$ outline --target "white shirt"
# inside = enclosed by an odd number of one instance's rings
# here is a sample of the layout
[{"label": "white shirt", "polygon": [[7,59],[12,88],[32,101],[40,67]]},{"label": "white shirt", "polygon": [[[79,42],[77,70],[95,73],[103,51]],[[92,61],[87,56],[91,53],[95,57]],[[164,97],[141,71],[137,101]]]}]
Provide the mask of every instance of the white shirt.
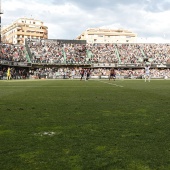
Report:
[{"label": "white shirt", "polygon": [[148,67],[145,67],[145,74],[149,74],[150,72],[149,68],[150,69],[149,65]]},{"label": "white shirt", "polygon": [[72,76],[76,75],[75,74],[75,70],[72,71]]}]

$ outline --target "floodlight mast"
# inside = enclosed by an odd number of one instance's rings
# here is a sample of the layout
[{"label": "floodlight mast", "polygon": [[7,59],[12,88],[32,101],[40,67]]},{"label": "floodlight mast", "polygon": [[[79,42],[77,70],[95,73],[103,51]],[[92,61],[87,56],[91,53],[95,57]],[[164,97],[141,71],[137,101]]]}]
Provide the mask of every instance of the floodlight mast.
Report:
[{"label": "floodlight mast", "polygon": [[1,37],[1,15],[3,14],[1,6],[1,0],[0,1],[0,44],[2,42]]}]

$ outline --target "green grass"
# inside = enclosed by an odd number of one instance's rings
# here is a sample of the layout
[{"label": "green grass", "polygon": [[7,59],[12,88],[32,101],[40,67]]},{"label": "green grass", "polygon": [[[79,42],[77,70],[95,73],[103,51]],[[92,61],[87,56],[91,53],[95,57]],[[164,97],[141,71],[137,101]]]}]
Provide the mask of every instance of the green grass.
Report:
[{"label": "green grass", "polygon": [[77,80],[35,80],[17,81],[0,81],[0,169],[3,170],[67,170],[170,170],[170,81],[162,80],[155,80],[145,83],[144,80],[127,80],[121,81],[95,80],[86,82]]}]

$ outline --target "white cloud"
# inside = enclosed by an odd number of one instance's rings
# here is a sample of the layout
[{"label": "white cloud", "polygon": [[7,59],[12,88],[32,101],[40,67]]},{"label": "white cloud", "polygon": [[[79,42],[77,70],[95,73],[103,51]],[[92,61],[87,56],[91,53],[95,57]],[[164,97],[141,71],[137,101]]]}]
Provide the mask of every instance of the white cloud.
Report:
[{"label": "white cloud", "polygon": [[125,1],[118,2],[115,0],[107,0],[107,2],[102,0],[95,1],[97,4],[90,5],[90,0],[82,1],[67,0],[53,3],[51,0],[47,1],[43,0],[21,0],[6,0],[2,2],[2,7],[4,11],[2,18],[2,25],[9,25],[14,21],[21,17],[32,17],[43,21],[45,25],[47,25],[49,29],[49,38],[52,39],[58,38],[67,39],[73,39],[77,37],[80,33],[88,28],[94,27],[111,28],[118,28],[127,29],[134,32],[138,34],[139,37],[144,37],[156,41],[155,39],[161,42],[170,40],[170,21],[168,17],[170,14],[170,10],[164,10],[166,3],[170,2],[167,0],[162,0],[161,2],[158,0],[153,1],[151,0],[146,0],[140,1],[140,3],[133,0],[129,0],[128,3]]},{"label": "white cloud", "polygon": [[170,40],[167,40],[161,37],[149,37],[147,38],[145,37],[141,37],[137,39],[137,42],[140,43],[170,43]]}]

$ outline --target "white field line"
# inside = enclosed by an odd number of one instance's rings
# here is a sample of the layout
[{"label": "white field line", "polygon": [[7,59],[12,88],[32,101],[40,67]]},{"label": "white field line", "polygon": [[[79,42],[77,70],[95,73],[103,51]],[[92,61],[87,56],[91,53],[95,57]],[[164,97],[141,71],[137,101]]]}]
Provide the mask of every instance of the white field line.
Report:
[{"label": "white field line", "polygon": [[19,88],[23,88],[21,87],[26,88],[24,87],[29,88],[41,88],[39,87],[44,88],[42,87],[47,88],[61,88],[59,87],[64,88],[83,88],[81,87],[85,88],[89,88],[104,87],[109,87],[107,86],[56,86],[58,85],[54,86],[1,86],[0,84],[0,88],[1,87],[9,88],[7,87],[11,88],[9,87],[14,88],[12,87],[16,88],[14,87]]},{"label": "white field line", "polygon": [[111,85],[119,87],[122,87],[120,88],[125,87],[120,85],[119,85],[108,82],[106,82],[98,80],[99,82]]},{"label": "white field line", "polygon": [[[80,79],[23,79],[25,80],[21,79],[17,80],[18,79],[14,80],[0,80],[0,83],[4,83],[8,82],[9,83],[19,82],[23,82],[30,81],[28,82],[34,81],[32,82],[39,81],[80,81]],[[115,81],[144,81],[144,79],[118,79]],[[158,80],[165,81],[165,79],[151,79],[151,81],[155,80],[153,81]],[[90,79],[87,81],[95,81],[98,79]],[[167,82],[169,80],[170,82],[170,79],[166,79]],[[84,79],[81,81],[86,81]],[[97,80],[100,81],[102,80]]]},{"label": "white field line", "polygon": [[[54,88],[61,87],[72,88],[72,87],[76,88],[87,87],[85,88],[90,87],[90,88],[97,87],[102,87],[100,86],[56,86],[58,85],[54,86],[50,86],[46,85],[42,86],[44,85],[40,86],[33,85],[27,86],[29,85],[25,86],[21,86],[9,85],[5,85],[7,86],[0,85],[0,87],[20,87],[21,89],[21,87],[36,88],[36,87],[39,88],[40,87],[51,88],[49,87]],[[107,84],[114,86],[121,87],[125,87],[120,85],[119,85],[108,82],[103,81],[99,80],[93,80],[91,81],[96,81]],[[30,80],[20,80],[16,81],[18,80],[14,80],[12,81],[8,81],[10,84],[14,83],[15,82],[32,81]],[[35,81],[43,81],[41,80],[32,80]],[[7,82],[7,81],[3,81],[6,82]],[[83,81],[86,82],[88,81]],[[104,86],[107,87],[109,86]]]}]

